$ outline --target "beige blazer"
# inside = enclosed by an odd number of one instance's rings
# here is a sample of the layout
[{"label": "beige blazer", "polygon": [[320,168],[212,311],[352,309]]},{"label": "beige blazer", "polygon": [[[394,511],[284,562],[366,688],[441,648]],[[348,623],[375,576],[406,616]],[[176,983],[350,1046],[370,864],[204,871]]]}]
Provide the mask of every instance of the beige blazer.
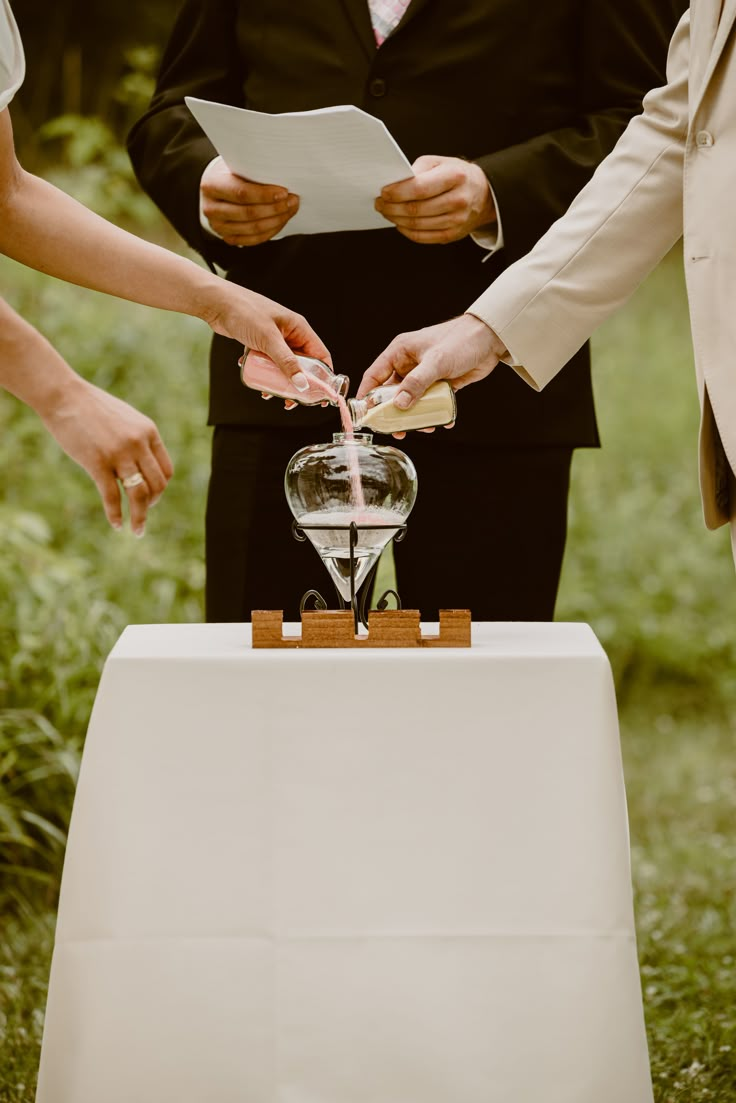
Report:
[{"label": "beige blazer", "polygon": [[506,271],[468,310],[493,328],[507,345],[515,368],[534,388],[542,389],[605,318],[612,315],[682,235],[699,392],[701,401],[700,476],[705,522],[712,529],[730,520],[736,539],[736,495],[728,495],[736,460],[736,0],[694,0],[673,36],[668,62],[667,85],[646,95],[643,113],[632,121],[616,147],[566,213],[526,257]]}]

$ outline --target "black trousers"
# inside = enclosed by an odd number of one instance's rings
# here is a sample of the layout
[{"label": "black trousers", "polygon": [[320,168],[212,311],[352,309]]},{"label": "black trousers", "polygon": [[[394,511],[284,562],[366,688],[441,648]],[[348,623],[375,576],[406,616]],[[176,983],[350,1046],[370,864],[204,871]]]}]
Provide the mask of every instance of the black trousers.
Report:
[{"label": "black trousers", "polygon": [[[432,435],[411,434],[397,445],[410,454],[418,470],[419,490],[404,541],[395,547],[398,588],[404,608],[420,609],[424,620],[436,620],[439,608],[470,608],[475,620],[552,620],[567,532],[567,502],[572,451],[571,447],[494,448],[474,443],[451,442],[440,429]],[[215,426],[206,523],[206,615],[209,622],[247,621],[252,609],[284,609],[287,620],[298,620],[299,599],[307,589],[318,588],[332,608],[337,606],[333,586],[311,543],[298,543],[291,534],[291,518],[282,482],[288,461],[298,449],[319,439],[312,428],[283,429]]]}]

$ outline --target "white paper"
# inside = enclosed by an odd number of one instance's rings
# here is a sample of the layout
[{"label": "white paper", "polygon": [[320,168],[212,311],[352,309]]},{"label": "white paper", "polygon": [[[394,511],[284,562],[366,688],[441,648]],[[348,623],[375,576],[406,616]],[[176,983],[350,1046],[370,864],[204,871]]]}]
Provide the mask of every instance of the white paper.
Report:
[{"label": "white paper", "polygon": [[349,104],[304,112],[268,114],[186,96],[186,104],[231,171],[252,181],[282,186],[300,197],[300,209],[277,237],[296,234],[388,228],[392,225],[374,210],[374,201],[384,186],[414,176],[410,164],[382,121]]}]

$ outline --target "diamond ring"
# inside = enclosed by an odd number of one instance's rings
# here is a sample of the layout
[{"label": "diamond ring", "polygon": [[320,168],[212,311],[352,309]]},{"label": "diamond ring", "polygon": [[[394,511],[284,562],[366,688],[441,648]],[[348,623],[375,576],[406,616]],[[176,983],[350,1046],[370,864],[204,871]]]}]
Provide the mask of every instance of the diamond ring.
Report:
[{"label": "diamond ring", "polygon": [[121,480],[122,485],[126,490],[134,488],[141,485],[145,482],[144,478],[140,471],[137,471]]}]

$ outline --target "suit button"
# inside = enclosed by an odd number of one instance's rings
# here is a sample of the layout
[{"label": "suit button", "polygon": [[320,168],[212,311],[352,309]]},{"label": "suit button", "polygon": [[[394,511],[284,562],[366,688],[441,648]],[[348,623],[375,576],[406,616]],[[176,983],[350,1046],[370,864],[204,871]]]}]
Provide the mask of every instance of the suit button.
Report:
[{"label": "suit button", "polygon": [[387,88],[385,80],[381,78],[375,78],[370,82],[369,89],[370,95],[376,98],[381,98],[386,94]]},{"label": "suit button", "polygon": [[705,148],[713,146],[714,142],[713,134],[706,130],[700,130],[696,136],[696,145],[700,148]]}]

